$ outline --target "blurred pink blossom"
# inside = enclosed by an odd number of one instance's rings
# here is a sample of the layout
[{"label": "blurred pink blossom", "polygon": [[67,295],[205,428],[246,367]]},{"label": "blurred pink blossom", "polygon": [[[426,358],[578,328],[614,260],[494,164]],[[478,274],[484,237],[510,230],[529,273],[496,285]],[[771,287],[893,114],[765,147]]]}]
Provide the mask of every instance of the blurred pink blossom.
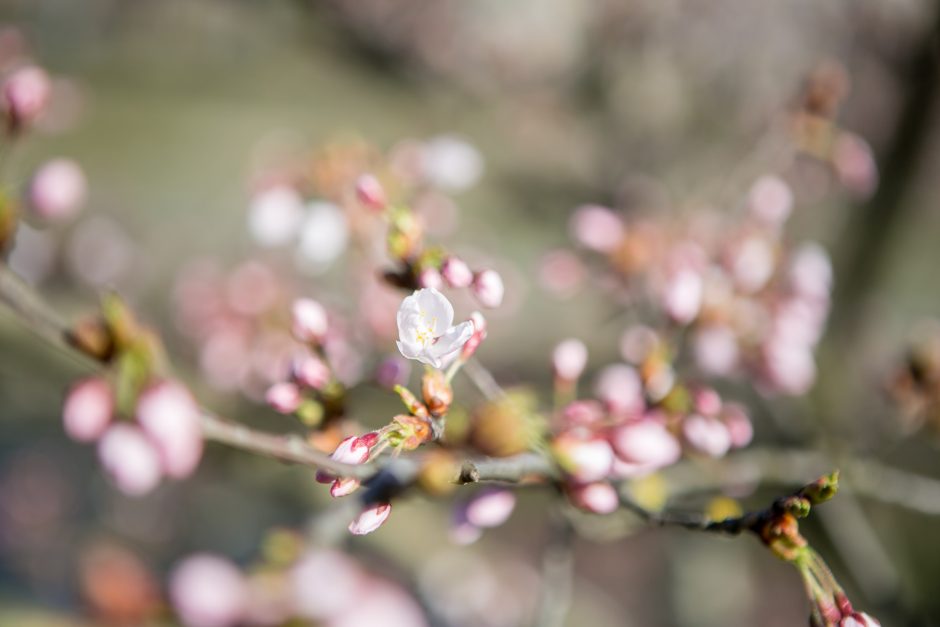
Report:
[{"label": "blurred pink blossom", "polygon": [[48,221],[63,221],[74,217],[83,206],[87,193],[87,181],[81,168],[73,159],[57,158],[44,163],[35,173],[30,181],[28,197],[28,206],[39,217]]},{"label": "blurred pink blossom", "polygon": [[51,82],[46,72],[38,66],[22,66],[15,70],[5,78],[0,89],[3,109],[9,119],[12,128],[18,128],[34,121],[47,107],[51,90]]},{"label": "blurred pink blossom", "polygon": [[717,458],[723,457],[733,445],[731,435],[725,424],[720,420],[714,417],[697,414],[692,414],[684,419],[682,424],[683,434],[687,442],[695,449],[712,457]]},{"label": "blurred pink blossom", "polygon": [[749,195],[749,208],[751,212],[758,220],[767,225],[776,228],[782,226],[786,221],[791,213],[794,201],[793,193],[789,185],[779,177],[772,175],[765,175],[756,180],[751,188]]},{"label": "blurred pink blossom", "polygon": [[588,356],[587,348],[582,341],[575,339],[569,339],[557,344],[552,353],[552,364],[555,375],[560,379],[566,381],[575,381],[581,376],[587,364]]},{"label": "blurred pink blossom", "polygon": [[460,257],[450,256],[443,261],[441,268],[441,274],[448,285],[453,288],[465,288],[470,286],[473,281],[473,274],[468,265]]},{"label": "blurred pink blossom", "polygon": [[152,490],[159,482],[161,475],[161,464],[159,454],[156,448],[139,429],[128,424],[120,423],[111,426],[98,441],[98,454],[100,462],[119,489],[130,496],[140,496]]},{"label": "blurred pink blossom", "polygon": [[568,226],[574,240],[579,244],[593,251],[604,253],[610,253],[619,246],[624,236],[624,226],[621,218],[608,208],[596,205],[585,205],[578,208],[572,216]]},{"label": "blurred pink blossom", "polygon": [[270,386],[265,394],[265,400],[268,405],[276,411],[283,414],[290,414],[296,411],[299,407],[302,401],[301,391],[297,385],[291,382],[277,382]]},{"label": "blurred pink blossom", "polygon": [[302,342],[311,343],[317,343],[322,342],[328,330],[328,319],[326,311],[321,304],[309,298],[302,298],[295,301],[292,306],[292,330],[295,337]]},{"label": "blurred pink blossom", "polygon": [[466,520],[477,527],[488,528],[500,526],[508,519],[514,509],[516,502],[516,496],[511,490],[496,488],[487,488],[479,491],[471,497],[465,506]]},{"label": "blurred pink blossom", "polygon": [[173,605],[182,623],[188,627],[229,627],[241,624],[246,611],[249,590],[245,578],[235,565],[225,558],[207,554],[196,554],[187,558],[174,568],[170,576],[169,593]]},{"label": "blurred pink blossom", "polygon": [[105,431],[112,418],[114,410],[114,398],[109,383],[100,377],[89,377],[79,381],[71,387],[66,397],[63,410],[63,418],[65,430],[69,437],[82,442],[89,442],[97,440]]},{"label": "blurred pink blossom", "polygon": [[136,417],[143,430],[156,446],[160,456],[163,472],[170,477],[181,479],[193,474],[200,460],[203,448],[203,441],[200,422],[201,412],[195,400],[186,387],[179,382],[167,380],[148,387],[139,397],[136,409]]},{"label": "blurred pink blossom", "polygon": [[595,395],[604,403],[612,413],[619,415],[635,415],[641,413],[645,407],[643,385],[639,374],[634,367],[624,364],[614,364],[604,368],[599,374],[595,386]]},{"label": "blurred pink blossom", "polygon": [[668,466],[678,461],[681,454],[681,448],[678,441],[662,423],[653,418],[645,418],[638,421],[622,425],[613,429],[610,435],[610,441],[617,455],[626,462],[654,470],[660,468]]},{"label": "blurred pink blossom", "polygon": [[482,305],[489,308],[494,308],[499,307],[503,300],[504,294],[504,286],[502,278],[496,271],[487,269],[479,272],[475,274],[472,285],[473,293]]},{"label": "blurred pink blossom", "polygon": [[586,511],[596,514],[608,514],[616,511],[619,506],[619,498],[614,487],[605,482],[593,482],[595,483],[582,484],[574,486],[569,489],[569,497],[573,504]]}]

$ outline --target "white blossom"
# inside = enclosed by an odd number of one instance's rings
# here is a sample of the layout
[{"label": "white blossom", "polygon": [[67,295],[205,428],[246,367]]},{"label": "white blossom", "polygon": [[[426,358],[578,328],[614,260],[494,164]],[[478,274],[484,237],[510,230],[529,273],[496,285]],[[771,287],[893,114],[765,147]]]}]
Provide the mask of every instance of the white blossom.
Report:
[{"label": "white blossom", "polygon": [[454,311],[451,303],[435,288],[425,288],[414,292],[411,296],[405,298],[400,307],[397,316],[399,335],[398,347],[402,355],[409,359],[414,359],[439,369],[457,355],[460,350],[473,334],[473,322],[467,321],[453,326]]}]

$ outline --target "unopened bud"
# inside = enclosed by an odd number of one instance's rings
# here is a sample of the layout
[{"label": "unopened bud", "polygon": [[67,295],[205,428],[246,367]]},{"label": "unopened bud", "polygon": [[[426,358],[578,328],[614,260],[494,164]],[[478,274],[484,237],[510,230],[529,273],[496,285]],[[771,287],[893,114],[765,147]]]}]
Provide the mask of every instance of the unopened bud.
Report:
[{"label": "unopened bud", "polygon": [[355,535],[364,535],[373,532],[381,526],[389,516],[391,511],[391,507],[390,503],[379,503],[368,507],[349,525],[348,530]]},{"label": "unopened bud", "polygon": [[37,66],[26,66],[15,71],[6,78],[2,86],[2,107],[7,119],[8,129],[12,132],[17,132],[35,120],[46,108],[51,91],[51,82],[46,72]]},{"label": "unopened bud", "polygon": [[306,343],[321,343],[326,334],[328,329],[328,319],[326,311],[319,303],[311,299],[302,298],[295,301],[292,307],[292,330],[295,337],[299,340]]},{"label": "unopened bud", "polygon": [[607,482],[596,482],[587,484],[579,485],[569,488],[568,495],[571,502],[577,507],[588,512],[596,514],[610,514],[619,507],[619,498],[615,489]]},{"label": "unopened bud", "polygon": [[422,269],[418,274],[417,281],[420,288],[430,288],[439,289],[443,287],[443,280],[440,272],[436,267],[430,266]]},{"label": "unopened bud", "polygon": [[588,355],[587,349],[582,341],[575,339],[568,339],[558,344],[552,354],[553,369],[557,377],[564,381],[575,381],[581,376],[587,363]]},{"label": "unopened bud", "polygon": [[379,180],[371,174],[363,174],[355,181],[355,190],[357,198],[364,207],[376,212],[380,212],[385,209],[387,202],[385,190]]},{"label": "unopened bud", "polygon": [[292,370],[293,377],[297,383],[316,390],[321,390],[331,381],[331,374],[327,365],[320,359],[314,356],[305,356],[298,359],[293,363]]},{"label": "unopened bud", "polygon": [[296,384],[289,382],[278,382],[269,387],[265,395],[265,399],[268,405],[278,412],[284,414],[290,414],[296,411],[300,407],[302,400],[300,390]]},{"label": "unopened bud", "polygon": [[47,221],[62,221],[74,217],[82,207],[87,193],[87,182],[82,169],[73,160],[61,158],[51,160],[40,167],[33,176],[29,186],[28,207],[38,216]]},{"label": "unopened bud", "polygon": [[63,418],[65,430],[69,437],[82,442],[96,441],[104,432],[111,421],[114,410],[114,398],[110,387],[104,379],[97,377],[90,377],[77,382],[69,391],[63,407]]},{"label": "unopened bud", "polygon": [[393,422],[397,427],[387,435],[392,446],[401,450],[410,451],[416,449],[433,438],[433,432],[430,424],[427,419],[411,415],[399,415],[394,417]]},{"label": "unopened bud", "polygon": [[450,287],[457,288],[465,288],[470,286],[473,281],[473,274],[468,265],[461,259],[457,257],[449,256],[443,262],[441,268],[441,273],[444,279]]},{"label": "unopened bud", "polygon": [[826,501],[833,497],[836,493],[838,489],[839,471],[837,470],[830,474],[822,476],[814,482],[806,486],[800,491],[800,495],[809,500],[811,504],[817,505]]},{"label": "unopened bud", "polygon": [[484,270],[475,274],[472,285],[474,294],[481,304],[489,308],[494,308],[499,307],[502,302],[504,294],[504,286],[502,278],[495,270]]}]

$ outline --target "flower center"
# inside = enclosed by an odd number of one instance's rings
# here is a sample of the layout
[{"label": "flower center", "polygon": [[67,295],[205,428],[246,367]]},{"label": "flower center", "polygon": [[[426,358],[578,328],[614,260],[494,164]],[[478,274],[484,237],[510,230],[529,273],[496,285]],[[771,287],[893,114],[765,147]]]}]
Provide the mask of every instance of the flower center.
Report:
[{"label": "flower center", "polygon": [[426,311],[422,309],[419,311],[420,321],[416,326],[415,331],[415,336],[416,340],[422,347],[426,348],[435,342],[437,338],[434,333],[434,329],[437,321],[437,316],[429,317]]}]

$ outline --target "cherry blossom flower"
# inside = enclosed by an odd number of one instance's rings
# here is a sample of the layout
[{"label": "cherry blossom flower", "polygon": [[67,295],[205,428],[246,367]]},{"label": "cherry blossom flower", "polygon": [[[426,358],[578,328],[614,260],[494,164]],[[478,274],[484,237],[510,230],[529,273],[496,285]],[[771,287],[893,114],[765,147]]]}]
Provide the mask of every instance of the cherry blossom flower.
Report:
[{"label": "cherry blossom flower", "polygon": [[597,252],[606,253],[611,252],[619,246],[623,238],[624,232],[623,223],[619,216],[610,209],[596,205],[585,205],[577,209],[571,218],[569,228],[574,239],[584,247]]},{"label": "cherry blossom flower", "polygon": [[749,194],[749,209],[756,218],[769,226],[778,227],[785,223],[791,212],[794,201],[792,190],[786,182],[776,176],[766,175],[754,182]]},{"label": "cherry blossom flower", "polygon": [[616,428],[611,432],[610,441],[617,455],[625,461],[649,469],[656,469],[668,466],[678,461],[681,454],[681,448],[678,441],[663,424],[653,418],[646,418],[635,422],[626,424]]},{"label": "cherry blossom flower", "polygon": [[322,273],[346,248],[349,236],[349,226],[345,213],[337,206],[329,202],[315,201],[308,204],[306,208],[306,215],[300,228],[300,238],[298,252],[298,263],[302,270],[307,270],[314,273]]},{"label": "cherry blossom flower", "polygon": [[510,490],[497,488],[480,490],[465,505],[465,513],[467,521],[478,527],[489,528],[500,526],[508,519],[514,509],[516,501],[516,495]]},{"label": "cherry blossom flower", "polygon": [[696,449],[714,458],[719,458],[725,455],[732,446],[732,439],[730,431],[724,423],[716,418],[697,414],[693,414],[683,421],[683,434],[690,445]]},{"label": "cherry blossom flower", "polygon": [[614,453],[610,445],[606,440],[599,438],[588,438],[578,437],[570,432],[556,438],[553,444],[553,448],[557,455],[561,465],[578,483],[586,483],[595,482],[608,476],[614,462]]},{"label": "cherry blossom flower", "polygon": [[483,160],[476,148],[461,138],[449,135],[442,135],[428,140],[424,147],[422,163],[425,176],[435,185],[445,190],[460,191],[471,187],[479,180],[483,171]]},{"label": "cherry blossom flower", "polygon": [[454,313],[452,304],[440,292],[433,288],[427,288],[416,291],[403,300],[397,315],[399,335],[398,348],[404,357],[417,360],[436,368],[441,368],[452,360],[474,333],[474,324],[469,320],[453,326]]}]

